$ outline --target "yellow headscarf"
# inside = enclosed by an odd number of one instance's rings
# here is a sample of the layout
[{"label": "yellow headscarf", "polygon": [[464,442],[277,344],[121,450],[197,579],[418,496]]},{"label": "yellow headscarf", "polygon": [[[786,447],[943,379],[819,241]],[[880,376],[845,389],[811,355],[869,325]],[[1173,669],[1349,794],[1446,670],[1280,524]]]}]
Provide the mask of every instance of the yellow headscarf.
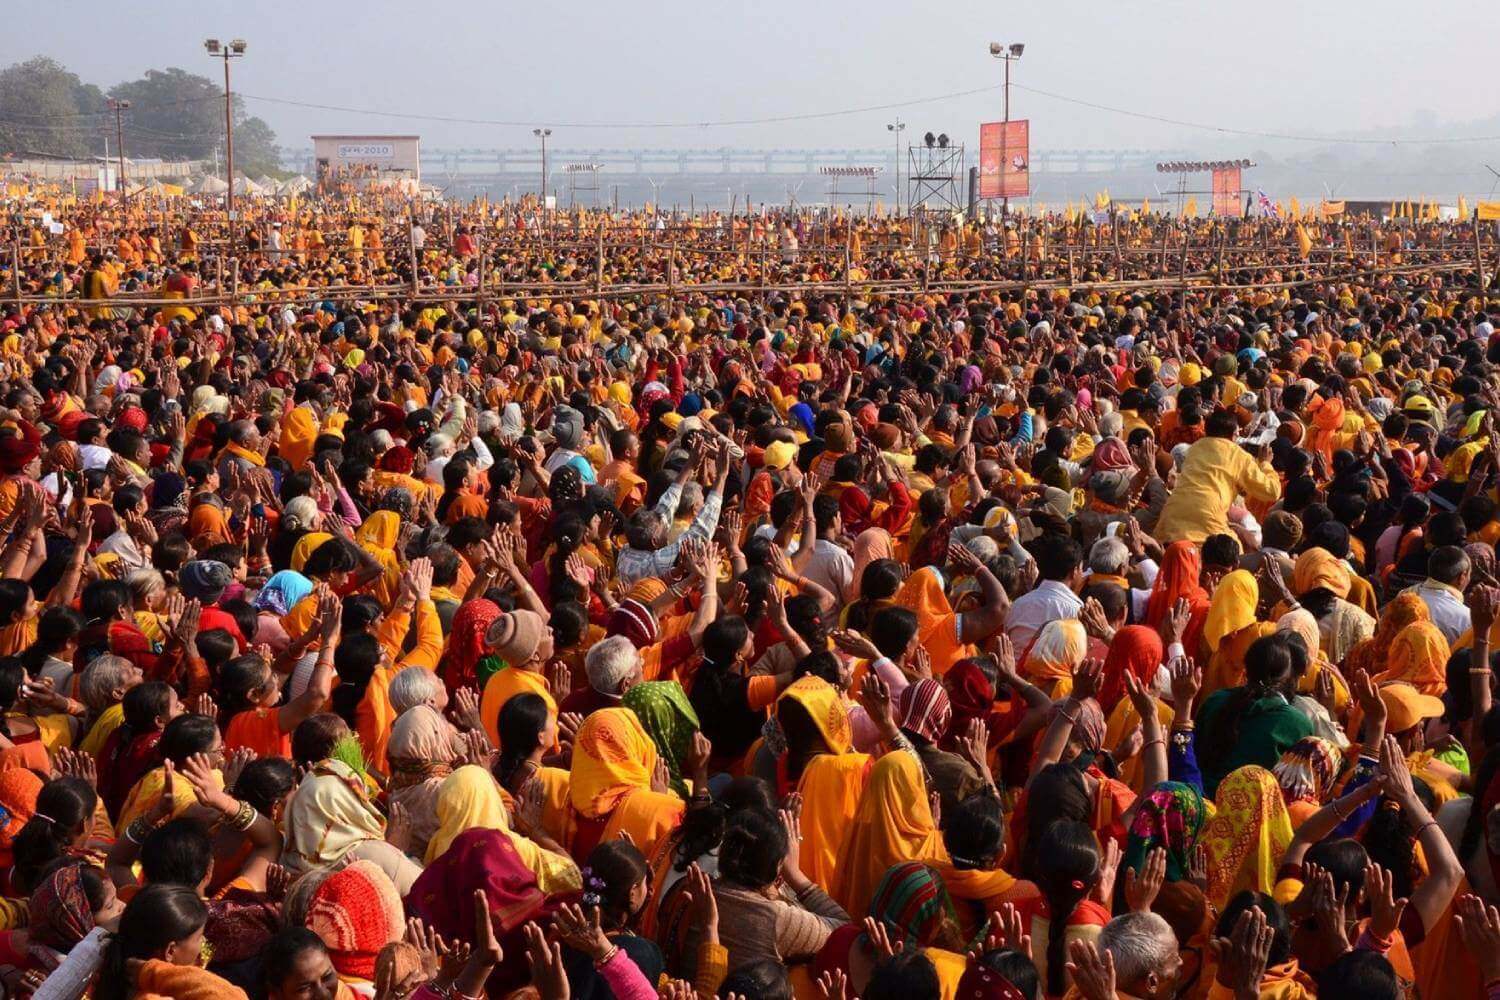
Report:
[{"label": "yellow headscarf", "polygon": [[393,603],[400,585],[402,566],[394,550],[400,534],[401,524],[399,515],[386,509],[372,513],[361,525],[355,535],[357,542],[381,564],[383,572],[374,589],[376,598],[387,608]]},{"label": "yellow headscarf", "polygon": [[948,863],[948,857],[941,835],[934,822],[921,765],[913,753],[897,749],[878,759],[872,770],[844,851],[844,864],[836,876],[832,894],[848,913],[866,913],[877,884],[891,866],[907,861]]},{"label": "yellow headscarf", "polygon": [[1210,650],[1217,650],[1223,639],[1255,622],[1259,596],[1258,585],[1253,575],[1245,570],[1235,570],[1224,576],[1215,589],[1204,625],[1203,636]]},{"label": "yellow headscarf", "polygon": [[524,864],[536,875],[539,888],[547,894],[581,889],[581,874],[576,864],[566,856],[545,850],[529,839],[510,830],[508,815],[498,785],[489,773],[477,765],[466,765],[457,769],[443,781],[438,793],[436,807],[438,829],[429,842],[424,862],[430,864],[445,852],[455,839],[467,830],[476,828],[498,830],[508,835]]},{"label": "yellow headscarf", "polygon": [[1278,782],[1271,772],[1259,766],[1247,765],[1232,772],[1219,784],[1215,798],[1215,815],[1204,828],[1202,837],[1208,861],[1208,901],[1215,908],[1222,909],[1230,898],[1245,889],[1268,894],[1274,888],[1277,868],[1293,837],[1291,823]]},{"label": "yellow headscarf", "polygon": [[809,675],[797,680],[783,692],[778,701],[787,700],[793,701],[802,707],[822,735],[825,743],[834,754],[845,754],[852,745],[852,736],[846,708],[837,690],[825,680]]},{"label": "yellow headscarf", "polygon": [[1316,589],[1326,589],[1333,593],[1335,597],[1344,598],[1349,594],[1352,584],[1351,574],[1346,564],[1323,548],[1316,547],[1305,550],[1296,560],[1293,571],[1293,591],[1298,597]]},{"label": "yellow headscarf", "polygon": [[1409,683],[1423,694],[1440,697],[1447,691],[1446,668],[1450,653],[1449,644],[1442,632],[1429,621],[1418,621],[1404,627],[1390,644],[1387,656],[1387,669],[1374,678],[1378,684],[1400,681]]},{"label": "yellow headscarf", "polygon": [[286,810],[287,843],[285,853],[293,868],[299,871],[331,865],[341,859],[350,849],[366,841],[384,841],[384,819],[369,800],[362,776],[342,761],[330,759],[317,764],[296,788]]},{"label": "yellow headscarf", "polygon": [[575,810],[586,819],[597,820],[605,817],[634,789],[649,789],[658,753],[635,713],[627,708],[610,708],[597,711],[589,715],[577,733],[571,767],[570,800]]},{"label": "yellow headscarf", "polygon": [[1071,672],[1080,665],[1087,651],[1087,634],[1083,624],[1076,619],[1055,619],[1048,622],[1037,633],[1022,665],[1022,672],[1045,685],[1061,682],[1064,687],[1048,692],[1053,697],[1061,697],[1071,690]]},{"label": "yellow headscarf", "polygon": [[307,562],[314,552],[326,542],[333,538],[332,534],[324,532],[310,532],[299,539],[292,551],[290,562],[291,569],[297,572],[302,572]]}]

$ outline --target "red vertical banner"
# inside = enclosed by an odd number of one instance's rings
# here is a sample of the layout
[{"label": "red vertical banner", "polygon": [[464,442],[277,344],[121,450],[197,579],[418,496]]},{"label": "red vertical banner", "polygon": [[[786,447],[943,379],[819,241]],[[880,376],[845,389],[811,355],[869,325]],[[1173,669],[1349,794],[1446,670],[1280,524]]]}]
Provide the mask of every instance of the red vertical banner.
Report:
[{"label": "red vertical banner", "polygon": [[984,199],[1025,197],[1029,195],[1029,121],[1024,119],[1007,122],[982,123],[980,129],[980,163],[979,198]]},{"label": "red vertical banner", "polygon": [[1217,216],[1233,217],[1241,214],[1240,202],[1241,194],[1241,167],[1216,169],[1212,171],[1212,184],[1213,214]]}]

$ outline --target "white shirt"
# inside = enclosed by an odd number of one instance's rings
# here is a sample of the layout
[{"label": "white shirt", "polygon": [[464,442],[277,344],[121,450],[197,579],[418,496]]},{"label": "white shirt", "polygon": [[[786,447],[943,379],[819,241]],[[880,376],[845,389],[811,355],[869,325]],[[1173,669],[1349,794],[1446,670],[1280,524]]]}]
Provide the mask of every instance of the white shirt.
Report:
[{"label": "white shirt", "polygon": [[1427,607],[1433,624],[1440,630],[1451,645],[1471,627],[1471,614],[1460,593],[1452,587],[1429,578],[1407,590],[1419,596]]},{"label": "white shirt", "polygon": [[1007,616],[1005,630],[1019,656],[1027,647],[1037,633],[1051,620],[1077,618],[1083,602],[1068,586],[1058,581],[1043,581],[1034,590],[1017,598],[1013,603]]}]

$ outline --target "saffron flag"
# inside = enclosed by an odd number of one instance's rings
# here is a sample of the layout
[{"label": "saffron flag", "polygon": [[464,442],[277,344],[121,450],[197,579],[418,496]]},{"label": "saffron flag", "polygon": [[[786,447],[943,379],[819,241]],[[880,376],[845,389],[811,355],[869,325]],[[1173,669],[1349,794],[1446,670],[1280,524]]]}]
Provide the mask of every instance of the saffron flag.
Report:
[{"label": "saffron flag", "polygon": [[1144,199],[1140,211],[1143,217],[1149,216],[1150,212],[1150,204],[1149,199]]},{"label": "saffron flag", "polygon": [[1189,196],[1183,208],[1183,217],[1196,217],[1197,213],[1197,205],[1195,196]]},{"label": "saffron flag", "polygon": [[1292,221],[1299,221],[1301,217],[1301,210],[1299,202],[1296,197],[1291,197],[1289,203],[1289,214]]},{"label": "saffron flag", "polygon": [[1469,213],[1468,206],[1465,198],[1461,195],[1458,199],[1457,213],[1460,220],[1467,218]]},{"label": "saffron flag", "polygon": [[1304,260],[1309,258],[1313,244],[1313,242],[1304,225],[1299,223],[1295,226],[1300,255]]},{"label": "saffron flag", "polygon": [[1500,220],[1500,201],[1482,201],[1477,204],[1476,219],[1483,221]]},{"label": "saffron flag", "polygon": [[1107,190],[1096,193],[1095,204],[1096,210],[1104,210],[1110,205],[1110,197]]}]

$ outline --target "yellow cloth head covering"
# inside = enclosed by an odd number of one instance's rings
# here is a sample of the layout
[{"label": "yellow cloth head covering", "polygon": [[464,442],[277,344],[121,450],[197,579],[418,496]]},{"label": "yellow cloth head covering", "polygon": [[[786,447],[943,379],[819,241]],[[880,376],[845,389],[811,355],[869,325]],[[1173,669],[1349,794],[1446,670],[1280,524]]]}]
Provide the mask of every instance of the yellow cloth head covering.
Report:
[{"label": "yellow cloth head covering", "polygon": [[1206,894],[1211,905],[1219,909],[1243,889],[1269,894],[1275,885],[1276,870],[1291,841],[1293,832],[1279,784],[1271,772],[1259,766],[1249,765],[1230,773],[1219,785],[1215,797],[1215,815],[1204,827],[1202,838],[1207,856],[1209,877]]},{"label": "yellow cloth head covering", "polygon": [[1327,589],[1339,598],[1346,598],[1352,586],[1351,575],[1346,564],[1323,548],[1315,547],[1302,552],[1294,564],[1292,585],[1295,595],[1301,596],[1315,589]]},{"label": "yellow cloth head covering", "polygon": [[301,572],[311,555],[323,544],[333,538],[333,534],[322,532],[310,532],[302,537],[296,544],[293,549],[290,560],[291,569],[297,572]]},{"label": "yellow cloth head covering", "polygon": [[430,864],[444,853],[460,834],[475,828],[499,831],[507,835],[522,861],[536,875],[538,887],[547,894],[581,889],[581,872],[570,858],[544,849],[526,837],[519,836],[509,828],[508,815],[498,784],[486,770],[476,765],[466,765],[457,769],[441,783],[436,802],[438,829],[429,842],[425,863]]},{"label": "yellow cloth head covering", "polygon": [[569,792],[571,804],[585,819],[596,820],[604,818],[633,790],[649,789],[658,754],[634,711],[624,708],[610,708],[596,711],[587,717],[576,735]]},{"label": "yellow cloth head covering", "polygon": [[852,745],[852,736],[847,711],[837,690],[821,678],[809,675],[799,679],[784,691],[778,701],[795,701],[807,714],[822,735],[825,743],[832,752],[840,754],[847,752]]},{"label": "yellow cloth head covering", "polygon": [[1224,638],[1254,623],[1259,596],[1258,584],[1253,575],[1245,570],[1235,570],[1223,577],[1215,589],[1204,625],[1203,636],[1210,650],[1217,650]]}]

